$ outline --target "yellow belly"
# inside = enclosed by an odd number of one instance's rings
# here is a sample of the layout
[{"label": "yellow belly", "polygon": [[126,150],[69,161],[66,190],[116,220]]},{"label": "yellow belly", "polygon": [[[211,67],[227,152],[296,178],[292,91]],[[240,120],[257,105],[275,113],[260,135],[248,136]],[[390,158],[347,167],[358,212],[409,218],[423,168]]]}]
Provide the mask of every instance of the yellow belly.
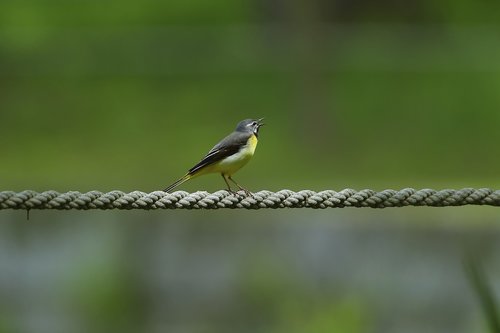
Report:
[{"label": "yellow belly", "polygon": [[242,147],[239,152],[228,157],[212,165],[208,166],[201,172],[202,174],[209,173],[215,173],[215,172],[223,174],[230,176],[236,172],[249,162],[253,155],[255,151],[257,144],[258,140],[256,136],[252,135],[245,146]]}]

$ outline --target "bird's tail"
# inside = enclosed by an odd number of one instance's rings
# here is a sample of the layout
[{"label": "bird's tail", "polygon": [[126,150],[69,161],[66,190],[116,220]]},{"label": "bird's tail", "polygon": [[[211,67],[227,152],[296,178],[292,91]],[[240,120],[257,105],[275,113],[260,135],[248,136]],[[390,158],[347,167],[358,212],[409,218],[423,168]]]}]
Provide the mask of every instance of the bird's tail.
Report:
[{"label": "bird's tail", "polygon": [[171,190],[185,182],[192,178],[192,175],[188,173],[176,181],[174,183],[170,185],[165,189],[164,188],[164,192],[166,192],[170,193]]}]

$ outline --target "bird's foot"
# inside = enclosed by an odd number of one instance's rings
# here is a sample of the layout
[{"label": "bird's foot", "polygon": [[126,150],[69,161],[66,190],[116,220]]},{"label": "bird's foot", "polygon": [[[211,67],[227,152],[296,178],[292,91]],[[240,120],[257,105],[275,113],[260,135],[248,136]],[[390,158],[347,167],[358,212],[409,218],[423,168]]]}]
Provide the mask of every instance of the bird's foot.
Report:
[{"label": "bird's foot", "polygon": [[252,198],[254,197],[253,193],[248,190],[241,187],[240,186],[240,190],[244,192],[247,197],[252,197]]},{"label": "bird's foot", "polygon": [[226,190],[233,195],[238,197],[242,196],[249,197],[254,197],[253,193],[245,189],[241,188],[237,191],[235,191],[231,189]]}]

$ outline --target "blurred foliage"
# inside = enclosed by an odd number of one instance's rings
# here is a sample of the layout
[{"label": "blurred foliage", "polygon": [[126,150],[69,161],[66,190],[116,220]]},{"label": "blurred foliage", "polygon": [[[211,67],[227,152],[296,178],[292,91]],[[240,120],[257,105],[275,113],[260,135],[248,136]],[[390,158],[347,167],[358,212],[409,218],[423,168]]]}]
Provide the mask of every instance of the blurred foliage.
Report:
[{"label": "blurred foliage", "polygon": [[112,331],[129,332],[136,332],[140,329],[140,325],[143,321],[145,308],[138,292],[137,284],[130,278],[134,276],[125,270],[115,266],[118,261],[110,261],[104,266],[100,266],[94,265],[90,267],[83,266],[80,271],[74,272],[75,276],[68,287],[68,302],[82,322],[82,326],[86,326],[89,331],[96,332],[108,332]]},{"label": "blurred foliage", "polygon": [[262,262],[266,256],[260,256],[257,261],[253,260],[246,262],[246,267],[243,271],[240,299],[242,306],[235,315],[238,319],[238,313],[245,313],[247,321],[249,316],[253,316],[254,327],[264,327],[261,332],[274,332],[278,333],[285,332],[342,332],[347,333],[364,332],[368,326],[367,315],[362,302],[355,299],[347,299],[342,295],[336,295],[321,289],[313,290],[306,288],[307,284],[296,277],[301,275],[289,267],[285,267],[276,260],[271,262],[267,257],[268,263]]},{"label": "blurred foliage", "polygon": [[[182,174],[243,118],[265,117],[268,126],[263,129],[256,159],[237,178],[252,189],[374,187],[424,186],[428,187],[499,186],[496,169],[500,156],[493,153],[499,140],[499,93],[498,58],[500,54],[499,34],[494,9],[500,7],[499,2],[415,1],[398,5],[388,1],[374,5],[368,1],[309,2],[215,1],[147,1],[138,3],[118,1],[7,1],[0,3],[0,131],[5,142],[0,165],[0,184],[7,189],[109,190],[113,188],[151,190],[162,188]],[[184,186],[188,190],[222,188],[219,176]]]},{"label": "blurred foliage", "polygon": [[485,319],[488,324],[489,330],[492,333],[500,333],[500,314],[498,310],[497,302],[495,298],[495,294],[488,281],[483,265],[478,257],[470,254],[463,259],[464,270],[472,289],[474,289],[482,309]]},{"label": "blurred foliage", "polygon": [[8,333],[15,332],[15,326],[16,328],[15,321],[10,317],[11,313],[5,309],[1,308],[0,321],[0,333]]}]

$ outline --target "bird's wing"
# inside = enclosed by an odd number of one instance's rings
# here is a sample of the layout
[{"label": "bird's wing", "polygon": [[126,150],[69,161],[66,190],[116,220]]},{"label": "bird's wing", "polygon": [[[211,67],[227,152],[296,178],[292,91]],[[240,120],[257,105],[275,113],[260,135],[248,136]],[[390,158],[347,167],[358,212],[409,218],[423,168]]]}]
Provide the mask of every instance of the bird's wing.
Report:
[{"label": "bird's wing", "polygon": [[188,174],[194,174],[205,166],[210,165],[221,160],[238,152],[242,146],[246,144],[248,139],[248,134],[242,133],[234,132],[229,135],[212,148],[202,160],[190,169],[189,168]]}]

